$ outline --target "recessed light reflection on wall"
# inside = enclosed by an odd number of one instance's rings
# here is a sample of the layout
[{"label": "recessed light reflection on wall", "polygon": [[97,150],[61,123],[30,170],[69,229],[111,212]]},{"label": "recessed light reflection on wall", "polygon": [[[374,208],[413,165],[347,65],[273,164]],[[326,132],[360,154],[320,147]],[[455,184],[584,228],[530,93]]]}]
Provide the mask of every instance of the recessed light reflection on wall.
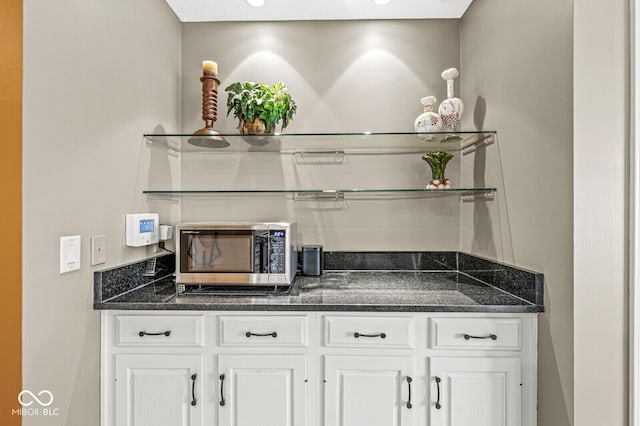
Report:
[{"label": "recessed light reflection on wall", "polygon": [[254,7],[260,7],[264,6],[265,2],[265,0],[246,0],[248,4]]},{"label": "recessed light reflection on wall", "polygon": [[388,4],[391,0],[373,0],[373,2],[377,5],[384,5]]}]

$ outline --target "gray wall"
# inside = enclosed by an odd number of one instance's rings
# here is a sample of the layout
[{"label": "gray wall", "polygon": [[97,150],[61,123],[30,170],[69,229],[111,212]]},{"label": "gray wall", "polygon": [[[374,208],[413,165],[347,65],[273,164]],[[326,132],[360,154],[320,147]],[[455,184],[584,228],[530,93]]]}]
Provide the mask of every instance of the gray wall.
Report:
[{"label": "gray wall", "polygon": [[[172,164],[160,150],[147,149],[141,135],[161,124],[168,132],[179,129],[180,24],[164,2],[154,0],[93,2],[78,0],[54,0],[46,2],[27,0],[24,5],[23,234],[23,387],[36,393],[45,388],[55,395],[52,407],[61,410],[58,417],[32,416],[23,418],[23,425],[99,425],[99,313],[92,309],[93,278],[89,252],[90,235],[106,234],[108,263],[102,267],[144,257],[146,250],[124,248],[124,214],[137,211],[159,211],[166,219],[177,218],[177,207],[165,204],[149,204],[141,194],[142,189],[157,180],[172,181],[178,174],[178,163]],[[59,236],[82,235],[81,271],[59,275]],[[155,156],[153,168],[149,166],[151,156]]]},{"label": "gray wall", "polygon": [[[499,151],[492,148],[471,163],[478,182],[502,164],[504,184],[512,242],[514,264],[545,273],[545,312],[539,316],[539,424],[559,426],[573,424],[573,406],[572,229],[572,146],[572,0],[551,0],[516,2],[505,0],[475,1],[462,19],[461,36],[462,99],[467,101],[467,128],[496,129],[499,135]],[[482,220],[467,231],[476,237],[464,239],[476,253],[492,256],[490,248],[477,238],[484,233]],[[475,213],[483,216],[482,205],[477,204]]]},{"label": "gray wall", "polygon": [[[298,105],[298,113],[284,133],[311,132],[413,131],[414,119],[422,112],[421,97],[432,94],[443,100],[447,86],[440,76],[442,69],[459,66],[459,20],[408,20],[404,21],[345,21],[253,23],[188,23],[183,25],[183,128],[187,133],[200,127],[201,86],[199,81],[202,59],[218,61],[220,77],[218,131],[238,133],[233,116],[226,117],[226,86],[236,81],[285,82]],[[257,199],[182,199],[182,220],[265,220],[282,219],[298,221],[302,244],[321,244],[331,250],[457,250],[460,244],[459,223],[460,201],[456,198],[409,198],[350,200],[345,204],[283,201],[284,197],[262,197]],[[288,156],[266,154],[209,156],[200,153],[182,156],[182,185],[197,190],[204,187],[239,188],[307,188],[320,189],[353,188],[423,188],[430,178],[430,170],[419,154],[405,155],[352,155],[342,164],[298,165]],[[451,177],[458,177],[459,163],[457,158],[448,168]],[[335,148],[347,148],[355,140],[344,139]],[[425,143],[425,152],[432,149]]]},{"label": "gray wall", "polygon": [[183,124],[185,130],[201,128],[201,61],[209,58],[218,62],[220,81],[218,130],[235,133],[237,124],[232,117],[226,117],[226,94],[223,89],[232,82],[248,80],[268,83],[281,80],[286,83],[299,106],[297,116],[285,132],[396,131],[413,131],[413,121],[422,111],[420,97],[433,94],[441,100],[446,94],[446,85],[440,77],[441,70],[459,64],[459,20],[408,20],[404,21],[323,21],[250,23],[183,23],[183,81]]}]

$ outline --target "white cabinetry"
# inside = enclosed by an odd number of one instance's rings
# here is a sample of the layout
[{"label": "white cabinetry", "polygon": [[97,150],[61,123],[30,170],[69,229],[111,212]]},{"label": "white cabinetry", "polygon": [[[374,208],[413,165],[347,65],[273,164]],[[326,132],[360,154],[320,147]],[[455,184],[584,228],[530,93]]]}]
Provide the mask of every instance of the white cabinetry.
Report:
[{"label": "white cabinetry", "polygon": [[521,370],[519,358],[502,358],[498,357],[476,358],[467,357],[453,358],[433,358],[429,359],[430,383],[430,426],[519,426],[521,422]]},{"label": "white cabinetry", "polygon": [[270,316],[260,315],[223,315],[219,317],[220,328],[220,346],[232,346],[241,347],[256,346],[280,348],[293,347],[303,347],[307,345],[307,333],[308,325],[306,316],[302,315],[291,316],[275,315]]},{"label": "white cabinetry", "polygon": [[225,314],[218,317],[219,340],[218,353],[217,377],[219,381],[218,416],[220,426],[260,426],[307,425],[307,353],[308,315],[241,315]]},{"label": "white cabinetry", "polygon": [[115,423],[119,426],[202,426],[202,402],[197,399],[202,393],[202,357],[198,355],[186,355],[180,354],[164,355],[118,354],[115,358]]},{"label": "white cabinetry", "polygon": [[102,367],[101,426],[256,426],[536,426],[537,319],[535,314],[448,313],[232,312],[102,311]]},{"label": "white cabinetry", "polygon": [[306,390],[306,360],[304,355],[220,355],[218,359],[219,383],[219,426],[260,426],[307,425],[306,407],[307,403]]},{"label": "white cabinetry", "polygon": [[428,358],[429,422],[431,426],[516,426],[533,424],[535,416],[535,349],[535,324],[527,319],[515,317],[470,316],[444,317],[435,316],[429,319],[429,345],[433,350],[433,355]]},{"label": "white cabinetry", "polygon": [[414,424],[415,400],[412,390],[416,386],[414,365],[415,329],[416,318],[412,315],[395,314],[391,315],[379,314],[328,314],[322,316],[324,336],[323,354],[324,380],[324,426],[405,426]]},{"label": "white cabinetry", "polygon": [[414,347],[414,327],[415,319],[411,316],[371,316],[355,315],[339,316],[328,315],[324,317],[325,335],[325,346],[330,347],[385,349],[410,349]]},{"label": "white cabinetry", "polygon": [[410,401],[411,393],[410,388],[413,384],[413,358],[408,356],[403,357],[383,356],[329,356],[325,357],[324,369],[325,377],[325,396],[324,400],[325,426],[406,426],[411,424],[412,405]]},{"label": "white cabinetry", "polygon": [[175,346],[191,347],[196,346],[202,346],[202,315],[158,315],[154,316],[128,315],[118,315],[116,319],[114,339],[117,346],[145,347],[160,346],[164,347]]}]

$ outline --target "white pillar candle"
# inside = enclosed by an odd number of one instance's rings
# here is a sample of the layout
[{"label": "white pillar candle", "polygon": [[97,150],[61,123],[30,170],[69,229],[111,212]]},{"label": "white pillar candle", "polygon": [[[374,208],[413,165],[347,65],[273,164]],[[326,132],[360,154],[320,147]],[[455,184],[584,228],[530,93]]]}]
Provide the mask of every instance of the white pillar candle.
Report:
[{"label": "white pillar candle", "polygon": [[204,60],[202,64],[203,68],[203,73],[213,73],[211,74],[217,75],[218,71],[218,65],[216,62],[208,60]]}]

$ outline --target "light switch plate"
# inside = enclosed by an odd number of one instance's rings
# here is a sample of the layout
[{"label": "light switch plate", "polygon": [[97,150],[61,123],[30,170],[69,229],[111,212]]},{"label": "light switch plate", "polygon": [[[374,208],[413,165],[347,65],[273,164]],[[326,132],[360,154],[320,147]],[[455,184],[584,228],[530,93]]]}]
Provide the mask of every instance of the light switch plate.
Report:
[{"label": "light switch plate", "polygon": [[81,236],[72,236],[60,237],[60,272],[61,274],[77,270],[79,270],[81,265]]},{"label": "light switch plate", "polygon": [[91,265],[93,266],[105,263],[106,261],[106,236],[104,235],[91,236]]}]

